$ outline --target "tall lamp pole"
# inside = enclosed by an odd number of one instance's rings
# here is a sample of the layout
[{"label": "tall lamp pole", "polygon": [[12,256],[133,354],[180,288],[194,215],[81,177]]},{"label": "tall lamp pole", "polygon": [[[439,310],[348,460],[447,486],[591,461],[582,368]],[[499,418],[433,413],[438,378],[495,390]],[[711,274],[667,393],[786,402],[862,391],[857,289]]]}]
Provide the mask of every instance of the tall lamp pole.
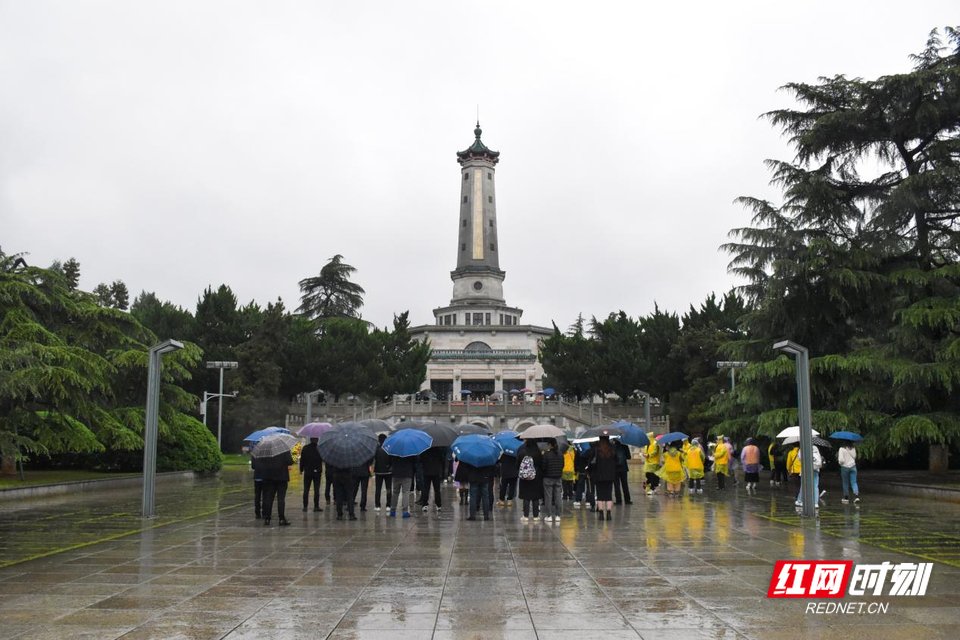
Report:
[{"label": "tall lamp pole", "polygon": [[809,353],[807,348],[791,341],[785,340],[773,344],[774,349],[794,356],[796,361],[796,373],[800,438],[801,472],[801,480],[802,516],[807,517],[814,517],[817,502],[819,498],[814,492],[813,443],[811,412],[811,401],[809,377]]},{"label": "tall lamp pole", "polygon": [[149,363],[148,372],[146,413],[144,435],[144,448],[142,512],[143,517],[155,517],[155,484],[157,449],[161,359],[162,354],[178,350],[183,348],[183,344],[175,340],[167,340],[149,349]]},{"label": "tall lamp pole", "polygon": [[[207,361],[205,366],[209,369],[220,369],[219,378],[218,424],[217,433],[217,438],[218,446],[222,451],[222,417],[223,397],[224,369],[234,369],[238,368],[238,362],[232,361]],[[205,393],[205,402],[207,397]]]}]

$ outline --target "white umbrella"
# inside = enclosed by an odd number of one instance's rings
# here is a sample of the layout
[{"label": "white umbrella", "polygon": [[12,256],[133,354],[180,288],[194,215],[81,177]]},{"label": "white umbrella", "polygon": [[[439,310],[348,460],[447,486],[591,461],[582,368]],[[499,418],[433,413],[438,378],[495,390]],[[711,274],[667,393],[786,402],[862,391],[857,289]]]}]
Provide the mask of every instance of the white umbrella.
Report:
[{"label": "white umbrella", "polygon": [[258,458],[272,457],[287,452],[291,451],[295,444],[300,441],[298,437],[288,434],[277,433],[279,434],[269,435],[261,439],[251,451],[251,456]]},{"label": "white umbrella", "polygon": [[[799,437],[800,433],[800,426],[791,426],[781,431],[776,437],[778,438]],[[820,436],[819,432],[815,430],[812,430],[812,436]]]},{"label": "white umbrella", "polygon": [[565,436],[565,432],[554,425],[548,424],[539,424],[529,427],[517,436],[522,439],[549,438],[555,438]]}]

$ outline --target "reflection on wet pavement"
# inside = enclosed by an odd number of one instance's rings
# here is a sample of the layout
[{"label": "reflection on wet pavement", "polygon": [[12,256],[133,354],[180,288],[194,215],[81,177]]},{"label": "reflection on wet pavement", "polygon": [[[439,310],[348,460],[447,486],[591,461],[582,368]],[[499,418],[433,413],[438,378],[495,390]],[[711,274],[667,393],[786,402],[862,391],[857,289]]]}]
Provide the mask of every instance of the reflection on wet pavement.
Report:
[{"label": "reflection on wet pavement", "polygon": [[[0,638],[378,638],[579,638],[764,638],[847,638],[853,630],[873,638],[955,638],[960,636],[960,506],[866,494],[860,507],[826,506],[817,522],[801,522],[786,491],[762,491],[750,497],[732,490],[679,500],[641,496],[637,471],[634,504],[616,508],[612,522],[600,522],[586,510],[567,508],[561,524],[520,524],[517,510],[497,510],[493,522],[465,522],[451,487],[445,487],[448,509],[403,520],[368,511],[356,522],[335,521],[332,511],[300,513],[300,484],[292,482],[288,496],[289,528],[265,527],[252,518],[250,475],[236,468],[214,478],[160,486],[157,520],[139,519],[139,491],[117,490],[105,495],[78,495],[0,505]],[[923,558],[936,562],[926,598],[892,598],[889,612],[880,616],[805,614],[804,601],[765,598],[775,559],[849,559],[859,563],[902,562]]]}]

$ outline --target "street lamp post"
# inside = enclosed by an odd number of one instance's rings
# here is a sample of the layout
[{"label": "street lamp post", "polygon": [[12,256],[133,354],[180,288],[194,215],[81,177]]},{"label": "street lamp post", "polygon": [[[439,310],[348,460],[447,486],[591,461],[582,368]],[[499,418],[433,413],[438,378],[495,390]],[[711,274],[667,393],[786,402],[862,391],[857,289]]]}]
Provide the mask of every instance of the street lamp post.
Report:
[{"label": "street lamp post", "polygon": [[735,371],[739,368],[745,368],[749,363],[745,361],[718,361],[716,365],[718,369],[730,368],[731,392],[735,391]]},{"label": "street lamp post", "polygon": [[158,428],[161,358],[162,354],[174,351],[183,348],[183,344],[175,340],[167,340],[149,349],[148,381],[144,437],[144,448],[142,513],[143,517],[155,517],[155,484]]},{"label": "street lamp post", "polygon": [[[218,405],[218,424],[217,435],[218,447],[222,448],[222,410],[223,404],[222,400],[224,396],[223,392],[224,374],[224,369],[234,369],[238,368],[238,362],[232,361],[208,361],[205,366],[209,369],[215,368],[220,370],[219,377],[219,393],[217,394],[219,398]],[[205,392],[204,409],[207,396]]]},{"label": "street lamp post", "polygon": [[802,461],[801,470],[801,485],[802,513],[803,517],[814,517],[816,506],[819,496],[815,495],[814,484],[813,453],[810,386],[809,379],[809,353],[807,348],[791,341],[785,340],[774,344],[772,348],[794,356],[796,361],[797,398],[800,436],[800,453]]}]

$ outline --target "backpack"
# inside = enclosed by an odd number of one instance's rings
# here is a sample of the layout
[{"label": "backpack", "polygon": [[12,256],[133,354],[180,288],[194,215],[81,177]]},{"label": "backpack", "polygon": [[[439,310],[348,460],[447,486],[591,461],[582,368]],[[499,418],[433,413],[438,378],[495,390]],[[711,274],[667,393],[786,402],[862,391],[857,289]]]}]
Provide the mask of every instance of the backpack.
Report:
[{"label": "backpack", "polygon": [[518,477],[523,480],[534,480],[536,477],[536,471],[535,464],[531,456],[527,455],[521,460],[518,471]]}]

